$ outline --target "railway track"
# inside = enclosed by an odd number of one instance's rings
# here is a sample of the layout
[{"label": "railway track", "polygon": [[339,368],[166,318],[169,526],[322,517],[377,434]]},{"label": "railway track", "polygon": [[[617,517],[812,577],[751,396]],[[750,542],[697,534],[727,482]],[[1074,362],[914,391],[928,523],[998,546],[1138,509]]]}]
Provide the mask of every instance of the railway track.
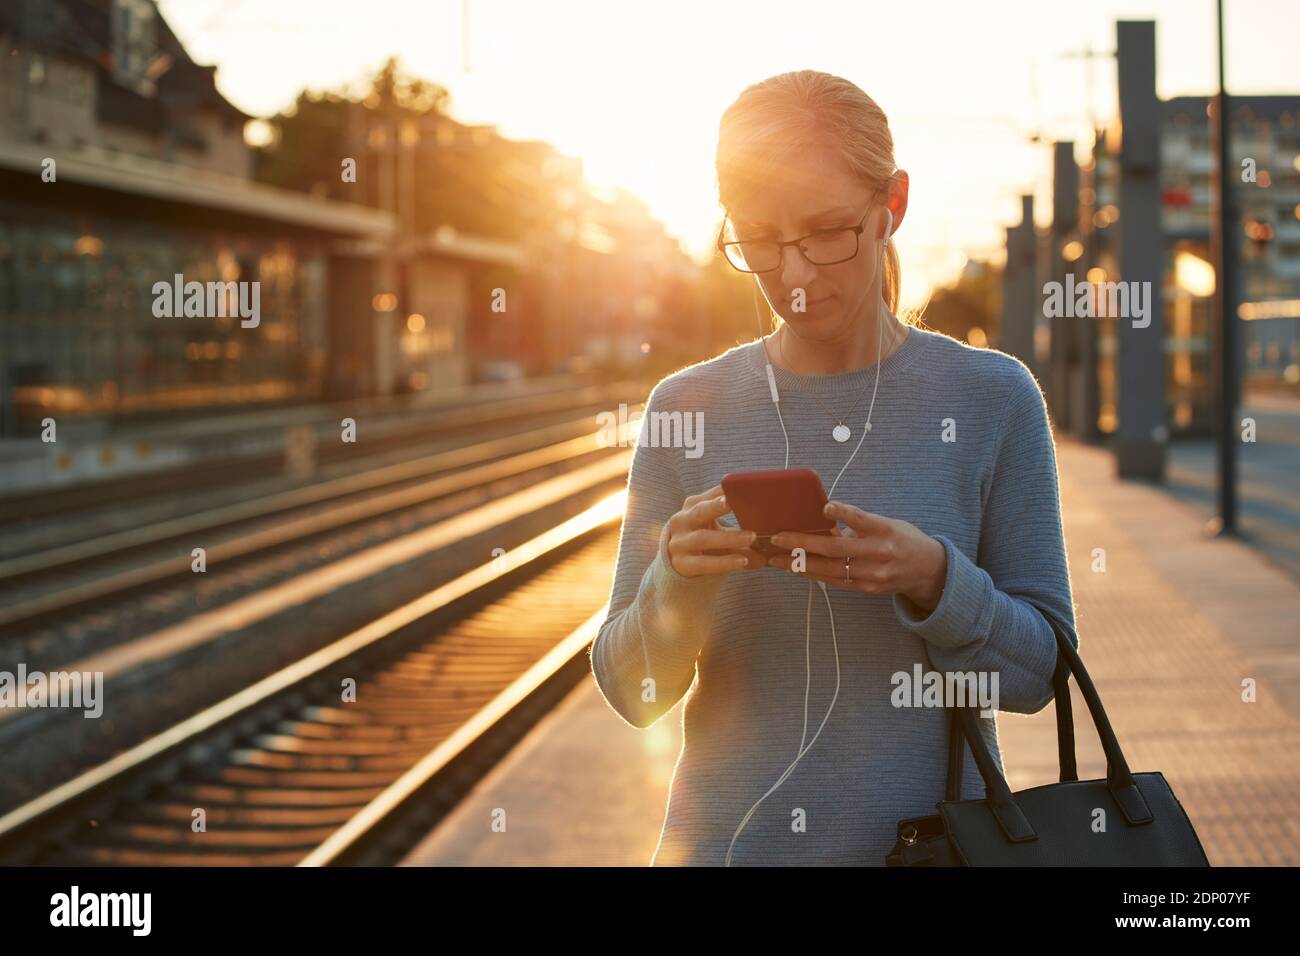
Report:
[{"label": "railway track", "polygon": [[[501,495],[619,452],[599,444],[591,412],[579,417],[487,441],[451,448],[370,471],[212,509],[0,563],[0,663],[26,661],[31,667],[59,665],[103,652],[126,641],[182,622],[197,612],[230,604],[275,584],[436,523],[490,495]],[[192,547],[203,546],[208,570],[196,575],[192,565]]]},{"label": "railway track", "polygon": [[[620,491],[485,564],[354,630],[327,646],[0,817],[0,863],[12,865],[322,865],[394,862],[416,833],[429,828],[520,735],[589,669],[586,650],[604,613],[624,496]],[[355,687],[355,699],[347,699],[343,687]]]},{"label": "railway track", "polygon": [[[315,458],[319,467],[345,466],[356,457],[358,446],[324,439],[338,433],[338,421],[347,416],[359,421],[367,455],[395,453],[458,434],[471,434],[490,423],[527,422],[548,411],[574,407],[583,395],[638,394],[635,386],[582,384],[565,375],[516,385],[477,385],[447,399],[419,404],[388,399],[360,399],[324,407],[277,409],[241,414],[237,431],[224,419],[191,422],[168,432],[202,444],[203,460],[100,481],[0,497],[0,526],[8,536],[37,520],[61,519],[91,507],[117,508],[170,495],[192,492],[216,493],[233,484],[246,484],[257,478],[272,484],[285,468],[284,429],[290,425],[316,433]],[[153,445],[147,432],[135,439],[136,444]],[[113,444],[114,432],[93,444]]]},{"label": "railway track", "polygon": [[[403,465],[413,466],[409,479],[423,476],[417,464],[467,445],[522,435],[608,408],[611,402],[624,402],[626,385],[614,384],[442,408],[426,419],[393,421],[384,426],[366,422],[358,443],[339,442],[337,433],[317,443],[316,458],[334,457],[333,461],[318,461],[310,474],[299,476],[286,472],[287,463],[281,452],[276,473],[266,478],[243,456],[223,464],[233,473],[216,487],[202,480],[175,490],[172,479],[190,469],[135,475],[129,482],[137,500],[100,502],[101,483],[51,491],[39,503],[22,498],[0,497],[0,510],[26,509],[22,525],[5,526],[0,555],[0,606],[7,602],[3,594],[33,578],[95,565],[161,543],[157,532],[170,528],[181,531],[197,527],[194,517],[211,514],[225,523],[258,518],[267,512],[258,505],[264,502],[279,510],[305,506],[364,491],[368,477],[375,487],[401,479]],[[41,512],[56,504],[60,513],[41,519]]]}]

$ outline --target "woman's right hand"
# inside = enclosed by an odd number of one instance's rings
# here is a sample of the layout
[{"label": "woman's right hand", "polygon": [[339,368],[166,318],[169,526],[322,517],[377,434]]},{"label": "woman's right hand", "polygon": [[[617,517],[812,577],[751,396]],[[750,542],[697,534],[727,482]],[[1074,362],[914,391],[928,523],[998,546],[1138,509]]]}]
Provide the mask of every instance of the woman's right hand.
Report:
[{"label": "woman's right hand", "polygon": [[766,557],[752,548],[756,535],[751,531],[724,528],[716,519],[730,511],[720,484],[702,493],[687,497],[681,510],[670,518],[667,547],[672,568],[680,575],[688,577],[725,574],[742,569],[757,569],[767,566]]}]

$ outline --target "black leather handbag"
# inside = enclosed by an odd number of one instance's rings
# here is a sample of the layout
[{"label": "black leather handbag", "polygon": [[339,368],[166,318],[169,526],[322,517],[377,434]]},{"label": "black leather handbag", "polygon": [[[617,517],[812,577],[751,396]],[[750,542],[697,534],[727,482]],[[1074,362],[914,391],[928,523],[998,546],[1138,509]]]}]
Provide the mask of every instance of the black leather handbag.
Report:
[{"label": "black leather handbag", "polygon": [[[977,707],[950,707],[948,761],[945,798],[937,804],[938,814],[899,821],[896,846],[886,858],[886,866],[1210,866],[1202,845],[1184,810],[1161,772],[1131,773],[1096,690],[1065,630],[1050,614],[1044,613],[1056,636],[1059,657],[1053,679],[1061,781],[1012,793],[977,726]],[[1107,761],[1106,779],[1078,780],[1069,677],[1073,673],[1099,735]],[[986,789],[985,799],[961,800],[960,793],[965,740],[969,745]]]}]

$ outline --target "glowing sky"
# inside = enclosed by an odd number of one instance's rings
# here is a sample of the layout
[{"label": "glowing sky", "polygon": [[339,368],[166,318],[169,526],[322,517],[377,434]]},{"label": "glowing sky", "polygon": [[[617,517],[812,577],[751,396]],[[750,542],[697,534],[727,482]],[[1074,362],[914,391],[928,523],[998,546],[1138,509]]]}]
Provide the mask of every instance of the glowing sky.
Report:
[{"label": "glowing sky", "polygon": [[[847,76],[878,101],[891,121],[897,162],[911,174],[909,213],[897,239],[904,270],[903,304],[915,304],[972,256],[1000,258],[1004,227],[1019,219],[1019,193],[1035,192],[1041,218],[1050,192],[1050,146],[1028,142],[1031,133],[1083,143],[1088,139],[1088,61],[1066,55],[1086,48],[1113,51],[1116,19],[1156,19],[1159,95],[1212,93],[1215,85],[1215,4],[1210,0],[963,3],[911,0],[902,3],[667,0],[633,4],[622,0],[469,0],[469,71],[464,70],[461,0],[161,0],[163,14],[199,62],[217,64],[219,87],[238,107],[268,116],[292,102],[302,87],[320,89],[357,81],[395,53],[409,69],[451,89],[453,114],[463,121],[493,123],[507,136],[544,139],[582,160],[591,183],[625,186],[639,194],[689,252],[709,249],[719,215],[712,163],[719,115],[746,84],[786,70],[812,68]],[[1232,93],[1300,93],[1300,3],[1295,0],[1227,0],[1228,86]],[[1092,60],[1094,111],[1101,120],[1115,111],[1115,61]]]}]

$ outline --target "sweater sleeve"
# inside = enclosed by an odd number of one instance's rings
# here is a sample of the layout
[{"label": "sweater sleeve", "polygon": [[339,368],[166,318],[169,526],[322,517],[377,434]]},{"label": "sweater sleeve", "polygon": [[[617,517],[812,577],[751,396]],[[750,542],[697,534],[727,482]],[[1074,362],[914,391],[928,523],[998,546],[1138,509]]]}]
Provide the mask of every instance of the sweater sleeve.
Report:
[{"label": "sweater sleeve", "polygon": [[903,625],[926,641],[931,663],[942,672],[968,671],[997,673],[999,710],[1020,713],[1036,713],[1055,697],[1052,680],[1057,658],[1056,636],[1044,613],[1057,619],[1077,649],[1078,640],[1061,516],[1055,447],[1044,398],[1030,371],[1018,362],[994,452],[994,463],[983,509],[976,562],[972,560],[943,535],[935,535],[947,553],[947,575],[939,604],[928,614],[902,595],[894,595],[894,611]]},{"label": "sweater sleeve", "polygon": [[680,510],[687,496],[707,489],[682,489],[674,456],[684,454],[680,448],[652,447],[644,440],[652,413],[665,411],[664,383],[659,384],[648,399],[629,473],[627,504],[622,527],[608,614],[591,646],[590,658],[596,685],[610,706],[627,722],[639,728],[649,727],[678,702],[694,682],[696,661],[709,631],[716,596],[725,575],[683,576],[672,567],[667,548],[669,519]]}]

